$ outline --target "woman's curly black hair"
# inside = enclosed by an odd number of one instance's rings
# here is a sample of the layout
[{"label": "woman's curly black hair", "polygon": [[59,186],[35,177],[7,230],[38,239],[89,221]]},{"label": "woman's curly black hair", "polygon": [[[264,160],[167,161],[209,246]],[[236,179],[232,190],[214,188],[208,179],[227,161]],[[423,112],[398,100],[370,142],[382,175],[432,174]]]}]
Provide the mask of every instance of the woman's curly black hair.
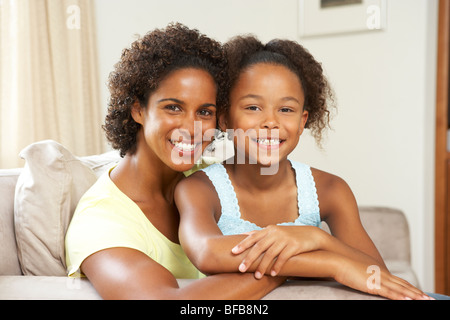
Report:
[{"label": "woman's curly black hair", "polygon": [[[311,129],[311,133],[319,146],[321,145],[322,133],[325,128],[329,127],[331,113],[331,109],[335,108],[333,94],[332,90],[323,72],[322,67],[306,49],[295,41],[276,39],[264,44],[254,36],[249,35],[235,37],[228,41],[224,46],[225,53],[228,61],[228,70],[230,85],[229,90],[231,90],[238,80],[241,73],[246,69],[258,63],[263,63],[276,64],[284,66],[296,74],[299,78],[302,85],[305,96],[305,103],[304,107],[308,114],[308,118],[305,128]],[[229,101],[225,109],[221,112],[226,112],[229,107]]]},{"label": "woman's curly black hair", "polygon": [[[104,128],[108,140],[114,149],[118,149],[122,157],[128,153],[133,154],[136,150],[136,138],[141,125],[135,122],[131,115],[131,110],[134,103],[138,100],[142,107],[146,107],[150,94],[156,90],[160,82],[170,73],[179,69],[188,68],[203,69],[210,73],[216,83],[218,89],[227,87],[228,80],[226,72],[226,59],[220,43],[202,34],[197,30],[189,28],[179,23],[170,24],[164,29],[157,29],[132,43],[131,47],[124,50],[120,60],[115,66],[114,71],[110,74],[108,84],[110,92],[110,98]],[[217,101],[218,112],[225,103],[226,99],[224,90],[218,90]]]}]

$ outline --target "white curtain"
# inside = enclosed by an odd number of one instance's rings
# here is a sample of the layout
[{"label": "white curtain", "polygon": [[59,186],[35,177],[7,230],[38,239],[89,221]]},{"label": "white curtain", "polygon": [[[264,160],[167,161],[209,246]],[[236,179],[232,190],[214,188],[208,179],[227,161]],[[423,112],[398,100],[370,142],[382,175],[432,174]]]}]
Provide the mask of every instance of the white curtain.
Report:
[{"label": "white curtain", "polygon": [[100,96],[95,27],[94,6],[92,0],[0,0],[0,168],[18,167],[24,165],[17,155],[21,149],[31,143],[46,139],[52,139],[62,144],[76,155],[80,156],[101,153],[104,149],[104,141],[101,127],[103,115],[103,107],[100,102]]}]

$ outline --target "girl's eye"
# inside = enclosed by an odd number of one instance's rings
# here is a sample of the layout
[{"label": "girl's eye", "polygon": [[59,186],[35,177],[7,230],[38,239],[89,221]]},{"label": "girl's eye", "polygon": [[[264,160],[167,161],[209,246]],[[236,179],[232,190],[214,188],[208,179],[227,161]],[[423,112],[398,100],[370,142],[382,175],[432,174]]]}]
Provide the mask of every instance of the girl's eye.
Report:
[{"label": "girl's eye", "polygon": [[289,112],[293,112],[293,110],[291,108],[287,107],[282,107],[280,110],[280,111],[285,113]]},{"label": "girl's eye", "polygon": [[256,111],[260,110],[260,108],[258,106],[254,105],[246,107],[247,110]]}]

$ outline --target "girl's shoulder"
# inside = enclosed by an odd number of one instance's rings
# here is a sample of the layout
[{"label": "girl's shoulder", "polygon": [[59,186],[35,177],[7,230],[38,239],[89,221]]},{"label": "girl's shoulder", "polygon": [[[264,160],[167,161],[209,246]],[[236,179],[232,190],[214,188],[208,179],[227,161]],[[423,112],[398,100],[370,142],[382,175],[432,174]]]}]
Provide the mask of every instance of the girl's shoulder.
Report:
[{"label": "girl's shoulder", "polygon": [[336,188],[339,189],[343,187],[347,184],[344,179],[338,176],[328,172],[311,167],[311,172],[314,178],[316,185],[316,187],[320,187],[322,189],[330,189],[330,191],[335,191]]},{"label": "girl's shoulder", "polygon": [[315,182],[322,218],[330,212],[332,212],[339,208],[355,202],[356,201],[350,187],[344,179],[336,175],[314,168],[310,168]]},{"label": "girl's shoulder", "polygon": [[177,184],[176,189],[189,189],[193,188],[198,189],[198,188],[205,189],[210,189],[212,186],[212,184],[206,173],[202,170],[199,170],[195,172],[184,178]]},{"label": "girl's shoulder", "polygon": [[[199,208],[211,208],[215,216],[220,212],[220,200],[213,184],[207,175],[203,170],[200,170],[182,179],[176,186],[174,195],[176,204],[180,210],[184,205],[193,206]],[[195,210],[199,212],[202,210]]]}]

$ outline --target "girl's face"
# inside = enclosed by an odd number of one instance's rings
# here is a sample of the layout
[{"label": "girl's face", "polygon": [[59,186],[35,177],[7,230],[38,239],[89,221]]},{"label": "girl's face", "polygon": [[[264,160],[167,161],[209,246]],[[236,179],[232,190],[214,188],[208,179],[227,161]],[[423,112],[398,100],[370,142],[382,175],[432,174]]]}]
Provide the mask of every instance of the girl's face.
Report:
[{"label": "girl's face", "polygon": [[256,163],[267,165],[286,159],[296,146],[303,131],[308,117],[308,112],[303,110],[305,97],[299,78],[291,71],[283,66],[265,63],[259,63],[244,70],[241,74],[230,94],[230,109],[228,114],[220,117],[220,124],[222,129],[233,129],[234,133],[237,158],[238,162],[240,156],[245,156],[247,163]]},{"label": "girl's face", "polygon": [[142,147],[145,151],[147,156],[156,156],[164,163],[175,171],[185,171],[191,169],[202,153],[204,149],[210,142],[202,139],[206,130],[214,130],[216,123],[216,85],[211,75],[205,70],[187,68],[174,71],[167,76],[150,96],[147,107],[143,109],[137,102],[132,110],[133,119],[142,125],[142,129],[138,134],[138,153]]}]

